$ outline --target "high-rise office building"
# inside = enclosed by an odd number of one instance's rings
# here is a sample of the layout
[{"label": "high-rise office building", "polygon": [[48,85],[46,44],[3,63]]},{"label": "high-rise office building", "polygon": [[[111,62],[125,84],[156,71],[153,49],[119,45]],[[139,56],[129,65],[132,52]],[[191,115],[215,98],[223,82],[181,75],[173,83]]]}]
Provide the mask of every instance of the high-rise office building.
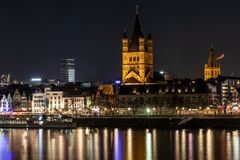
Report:
[{"label": "high-rise office building", "polygon": [[60,61],[61,69],[60,67],[61,80],[64,82],[70,82],[74,83],[75,81],[75,59],[61,59]]}]

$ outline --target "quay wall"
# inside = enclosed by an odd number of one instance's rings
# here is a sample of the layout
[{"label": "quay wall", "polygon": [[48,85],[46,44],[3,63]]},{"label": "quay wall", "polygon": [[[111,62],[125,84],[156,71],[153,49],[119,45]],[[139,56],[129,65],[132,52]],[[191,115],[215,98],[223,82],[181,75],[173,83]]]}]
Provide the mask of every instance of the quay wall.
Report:
[{"label": "quay wall", "polygon": [[175,128],[208,128],[206,127],[213,128],[240,128],[240,116],[218,116],[213,117],[209,116],[201,117],[191,117],[187,116],[189,117],[88,117],[76,118],[75,120],[77,124],[78,127],[124,127],[157,128],[170,128],[168,129]]}]

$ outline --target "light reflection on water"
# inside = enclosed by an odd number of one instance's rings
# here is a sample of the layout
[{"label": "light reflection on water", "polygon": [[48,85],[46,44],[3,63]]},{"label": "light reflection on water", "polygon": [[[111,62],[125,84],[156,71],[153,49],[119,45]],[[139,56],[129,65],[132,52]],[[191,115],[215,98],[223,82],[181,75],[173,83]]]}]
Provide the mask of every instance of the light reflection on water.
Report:
[{"label": "light reflection on water", "polygon": [[127,156],[127,159],[129,160],[133,160],[133,155],[132,157],[133,153],[133,143],[132,139],[133,141],[132,129],[128,129],[127,132],[127,154],[126,152]]},{"label": "light reflection on water", "polygon": [[146,158],[144,159],[152,159],[152,151],[153,153],[152,146],[152,134],[149,130],[148,128],[146,131],[145,140],[146,140],[145,143],[146,148],[145,146],[146,150]]},{"label": "light reflection on water", "polygon": [[196,140],[198,140],[197,144],[198,152],[197,150],[198,154],[198,158],[199,160],[203,160],[204,158],[204,142],[203,138],[204,140],[203,133],[203,129],[199,129],[197,135],[198,133],[197,137],[198,135],[198,139]]},{"label": "light reflection on water", "polygon": [[233,134],[232,138],[233,144],[232,148],[233,146],[233,159],[239,159],[239,151],[240,153],[239,146],[239,142],[240,144],[239,137],[239,132],[237,131],[233,131],[232,134]]},{"label": "light reflection on water", "polygon": [[79,129],[66,130],[20,129],[0,129],[0,159],[8,160],[15,159],[21,159],[25,160],[30,159],[34,160],[36,159],[43,160],[47,159],[52,160],[56,159],[59,160],[70,159],[109,160],[113,159],[117,160],[128,159],[126,160],[143,159],[177,159],[175,160],[187,159],[192,160],[197,159],[202,160],[206,159],[210,160],[219,159],[225,160],[230,159],[240,159],[240,137],[239,130],[233,130],[195,129],[170,130],[152,129],[135,129],[129,128],[125,129],[117,128],[113,129],[107,128],[100,129],[88,128],[77,128]]},{"label": "light reflection on water", "polygon": [[211,132],[214,132],[210,129],[208,129],[206,135],[206,147],[207,153],[206,151],[207,157],[207,159],[210,160],[214,160],[214,155],[213,140],[213,133]]}]

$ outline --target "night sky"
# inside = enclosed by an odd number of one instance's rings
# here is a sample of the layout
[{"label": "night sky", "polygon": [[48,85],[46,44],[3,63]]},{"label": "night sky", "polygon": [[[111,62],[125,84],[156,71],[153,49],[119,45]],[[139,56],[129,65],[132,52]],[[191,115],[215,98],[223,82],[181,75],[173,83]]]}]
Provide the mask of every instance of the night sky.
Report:
[{"label": "night sky", "polygon": [[203,76],[203,66],[207,61],[209,49],[212,41],[216,52],[225,52],[225,59],[221,61],[222,75],[230,75],[239,76],[240,61],[240,2],[231,3],[230,1],[209,0],[182,0],[136,1],[132,0],[110,1],[99,0],[77,1],[43,1],[37,0],[23,1],[15,0],[17,1],[0,2],[0,55],[1,53],[0,74],[11,73],[14,79],[28,80],[33,76],[40,76],[44,78],[59,78],[59,59],[64,58],[76,58],[76,80],[83,81],[110,80],[121,76],[121,38],[125,28],[127,33],[130,38],[135,18],[135,8],[136,4],[140,6],[139,13],[141,24],[144,30],[145,35],[151,32],[154,42],[154,65],[155,71],[165,70],[180,78],[189,77],[195,78]]}]

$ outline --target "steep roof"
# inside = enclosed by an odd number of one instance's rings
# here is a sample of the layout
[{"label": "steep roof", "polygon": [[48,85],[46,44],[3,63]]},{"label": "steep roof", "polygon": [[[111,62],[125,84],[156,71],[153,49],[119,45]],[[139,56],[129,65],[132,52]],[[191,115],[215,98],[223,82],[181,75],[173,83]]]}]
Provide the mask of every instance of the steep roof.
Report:
[{"label": "steep roof", "polygon": [[130,51],[138,51],[139,47],[139,37],[143,37],[144,36],[142,30],[139,19],[138,13],[136,13],[136,16],[133,30],[130,41],[129,50]]},{"label": "steep roof", "polygon": [[125,30],[122,37],[122,39],[127,39],[127,35]]},{"label": "steep roof", "polygon": [[215,53],[214,55],[214,49],[212,44],[209,52],[208,65],[210,65],[210,67],[215,67],[217,65]]},{"label": "steep roof", "polygon": [[147,39],[148,40],[152,40],[152,36],[149,32]]}]

